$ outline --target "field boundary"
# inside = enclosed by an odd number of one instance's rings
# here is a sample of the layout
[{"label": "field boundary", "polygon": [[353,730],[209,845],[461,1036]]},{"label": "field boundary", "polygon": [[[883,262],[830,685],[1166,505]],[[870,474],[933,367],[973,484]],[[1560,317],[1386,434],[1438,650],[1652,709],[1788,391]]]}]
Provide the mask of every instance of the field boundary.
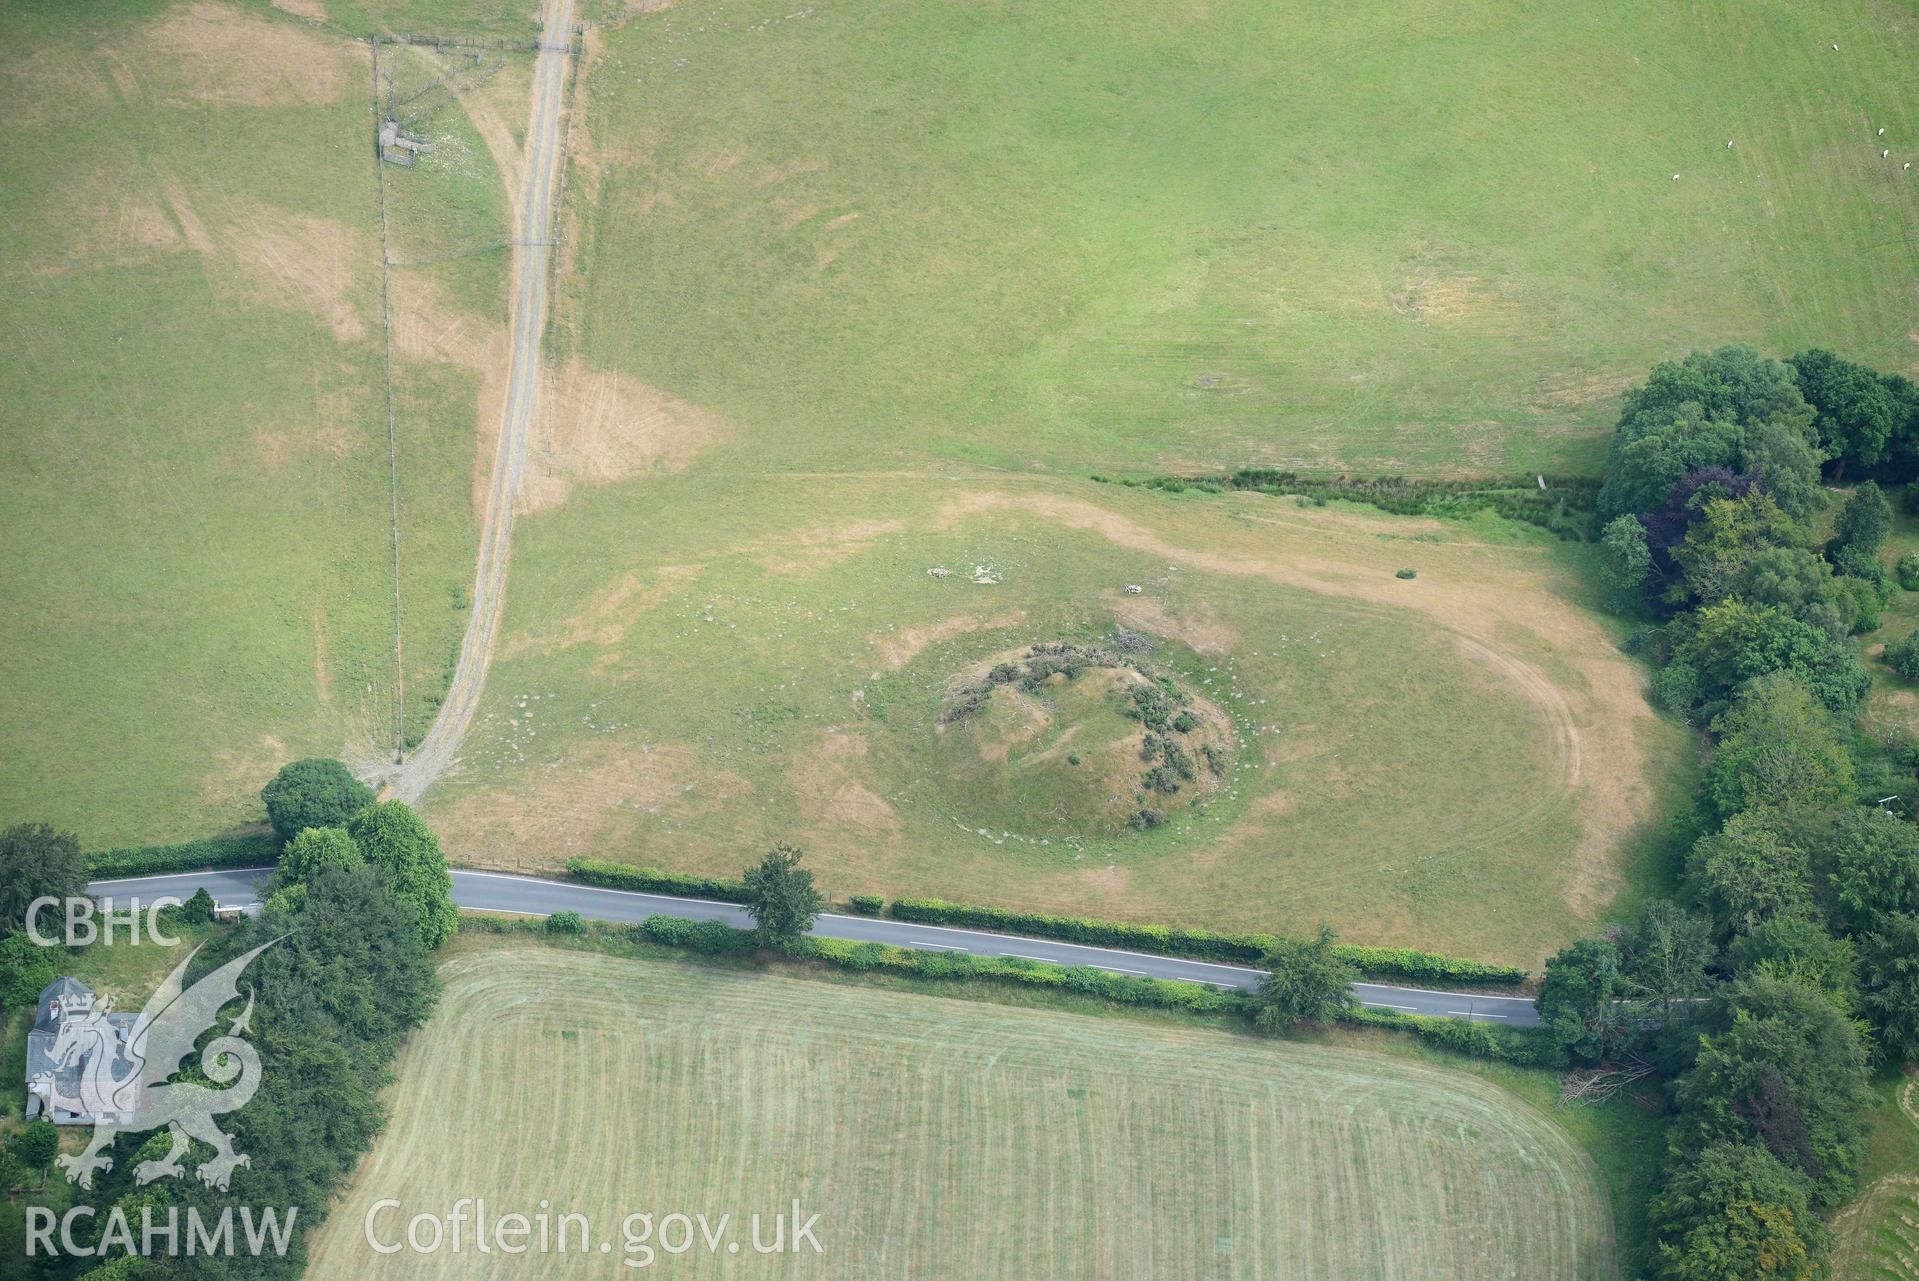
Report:
[{"label": "field boundary", "polygon": [[[384,161],[377,146],[373,150],[378,192],[381,274],[381,314],[383,345],[383,378],[389,460],[390,555],[393,580],[393,613],[395,673],[394,758],[397,763],[405,749],[405,702],[400,553],[398,522],[397,443],[393,390],[390,291],[391,266]],[[379,51],[380,37],[371,37],[373,127],[377,136],[382,117]]]},{"label": "field boundary", "polygon": [[[525,464],[526,439],[540,393],[542,351],[547,325],[547,286],[555,190],[561,178],[564,146],[562,123],[582,35],[572,21],[572,0],[548,0],[541,16],[542,32],[569,32],[565,46],[537,40],[525,150],[524,187],[514,214],[519,234],[514,237],[516,277],[509,307],[509,363],[503,414],[484,506],[469,617],[445,696],[416,748],[408,755],[403,734],[392,769],[374,772],[386,796],[414,803],[451,766],[480,700],[502,616],[515,508]],[[469,47],[463,42],[415,36],[399,38],[402,42],[440,47]],[[545,54],[566,54],[566,63],[555,65]]]}]

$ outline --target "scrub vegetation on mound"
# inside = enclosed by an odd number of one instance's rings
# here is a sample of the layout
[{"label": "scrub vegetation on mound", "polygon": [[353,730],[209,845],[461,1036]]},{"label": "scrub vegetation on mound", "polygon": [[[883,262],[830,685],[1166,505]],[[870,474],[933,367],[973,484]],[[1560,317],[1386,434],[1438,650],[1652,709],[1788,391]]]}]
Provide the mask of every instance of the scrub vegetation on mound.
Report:
[{"label": "scrub vegetation on mound", "polygon": [[930,747],[933,774],[940,779],[958,821],[1030,840],[1080,842],[1158,828],[1218,791],[1237,765],[1230,718],[1218,706],[1117,648],[1149,649],[1158,644],[1140,633],[1121,631],[1112,648],[1066,642],[1023,647],[987,661],[983,671],[959,681],[940,702]]},{"label": "scrub vegetation on mound", "polygon": [[[1251,1040],[1200,1028],[957,1001],[777,976],[523,947],[467,951],[446,964],[441,1012],[411,1041],[398,1067],[392,1124],[313,1246],[316,1271],[382,1280],[431,1275],[440,1259],[371,1253],[361,1233],[367,1210],[384,1197],[436,1213],[467,1195],[528,1212],[560,1186],[605,1235],[635,1206],[771,1215],[797,1197],[817,1224],[823,1254],[754,1260],[775,1273],[1010,1277],[1133,1273],[1167,1277],[1246,1278],[1292,1269],[1323,1278],[1615,1278],[1610,1210],[1591,1163],[1559,1126],[1512,1095],[1468,1077],[1362,1051]],[[470,1275],[586,1276],[605,1270],[604,1255],[482,1256],[463,1254]],[[728,1260],[691,1253],[672,1262],[689,1275],[729,1274]],[[459,1098],[469,1123],[451,1130],[434,1120],[446,1098]],[[498,1136],[509,1129],[527,1142],[503,1148]],[[581,1182],[582,1165],[608,1174]]]}]

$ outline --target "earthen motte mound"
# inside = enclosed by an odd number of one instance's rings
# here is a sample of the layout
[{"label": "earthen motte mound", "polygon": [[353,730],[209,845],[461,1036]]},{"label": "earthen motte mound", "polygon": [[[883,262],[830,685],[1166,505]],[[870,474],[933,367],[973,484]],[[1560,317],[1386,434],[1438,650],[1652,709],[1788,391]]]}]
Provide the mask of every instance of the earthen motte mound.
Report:
[{"label": "earthen motte mound", "polygon": [[948,690],[932,735],[933,776],[957,822],[986,831],[1049,841],[1093,840],[1164,826],[1221,789],[1236,759],[1232,721],[1219,707],[1172,676],[1131,657],[1087,645],[1040,644],[1007,651],[968,669]]}]

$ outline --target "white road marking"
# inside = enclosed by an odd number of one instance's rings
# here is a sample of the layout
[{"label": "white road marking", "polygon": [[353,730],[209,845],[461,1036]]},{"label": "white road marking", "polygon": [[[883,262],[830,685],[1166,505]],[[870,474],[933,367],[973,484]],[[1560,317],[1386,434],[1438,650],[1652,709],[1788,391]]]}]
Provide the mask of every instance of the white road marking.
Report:
[{"label": "white road marking", "polygon": [[1415,987],[1411,988],[1404,988],[1388,985],[1362,982],[1352,985],[1356,990],[1394,991],[1413,990],[1437,996],[1448,996],[1463,1000],[1479,1002],[1496,1001],[1517,1001],[1531,1005],[1531,998],[1520,996],[1505,996],[1486,994],[1473,994]]},{"label": "white road marking", "polygon": [[1362,1005],[1374,1008],[1385,1008],[1411,1012],[1418,1012],[1416,1007],[1378,1002],[1362,1001]]},{"label": "white road marking", "polygon": [[90,881],[87,888],[135,882],[178,879],[206,875],[216,875],[237,874],[249,872],[270,872],[276,869],[272,864],[258,867],[209,869],[176,873],[158,873],[145,876],[124,877]]}]

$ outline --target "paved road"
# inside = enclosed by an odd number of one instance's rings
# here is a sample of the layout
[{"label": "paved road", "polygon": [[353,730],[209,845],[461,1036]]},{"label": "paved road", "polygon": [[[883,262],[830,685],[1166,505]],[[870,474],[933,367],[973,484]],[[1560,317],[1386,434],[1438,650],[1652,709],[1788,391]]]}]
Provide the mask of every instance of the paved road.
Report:
[{"label": "paved road", "polygon": [[[1264,972],[1256,969],[966,929],[908,923],[879,918],[830,914],[821,916],[813,933],[824,937],[1088,966],[1123,974],[1179,980],[1237,989],[1254,989]],[[598,888],[554,880],[457,869],[452,873],[454,901],[466,909],[541,916],[568,909],[590,919],[634,923],[656,913],[721,921],[742,927],[752,924],[742,908],[723,902]],[[1364,1004],[1377,1008],[1522,1026],[1538,1024],[1531,999],[1362,983],[1353,990]],[[171,895],[184,899],[203,886],[221,907],[257,907],[258,885],[270,868],[203,872],[92,883],[88,891],[108,901]]]},{"label": "paved road", "polygon": [[518,244],[514,254],[515,284],[509,319],[511,335],[509,380],[486,504],[469,619],[451,681],[439,711],[417,748],[382,780],[389,795],[414,804],[451,764],[479,705],[503,609],[515,504],[525,465],[526,441],[541,383],[540,354],[545,321],[548,264],[562,143],[561,118],[571,59],[572,0],[545,0],[542,10],[542,47],[536,62],[525,155],[525,189],[516,203]]}]

